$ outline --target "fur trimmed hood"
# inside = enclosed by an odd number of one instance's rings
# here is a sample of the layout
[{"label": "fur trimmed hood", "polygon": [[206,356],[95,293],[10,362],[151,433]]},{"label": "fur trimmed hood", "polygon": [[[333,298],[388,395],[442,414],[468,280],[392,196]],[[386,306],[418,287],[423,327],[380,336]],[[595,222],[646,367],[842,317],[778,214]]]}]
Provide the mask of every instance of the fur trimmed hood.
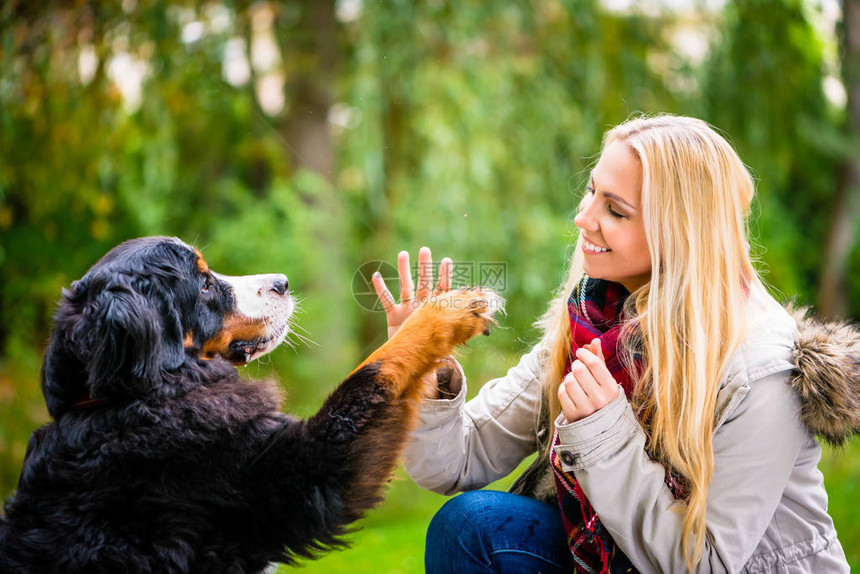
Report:
[{"label": "fur trimmed hood", "polygon": [[836,321],[822,322],[807,316],[803,310],[789,309],[797,322],[799,333],[793,352],[797,372],[790,382],[802,401],[801,414],[803,421],[810,430],[830,444],[841,446],[855,434],[860,433],[860,327],[846,322]]}]

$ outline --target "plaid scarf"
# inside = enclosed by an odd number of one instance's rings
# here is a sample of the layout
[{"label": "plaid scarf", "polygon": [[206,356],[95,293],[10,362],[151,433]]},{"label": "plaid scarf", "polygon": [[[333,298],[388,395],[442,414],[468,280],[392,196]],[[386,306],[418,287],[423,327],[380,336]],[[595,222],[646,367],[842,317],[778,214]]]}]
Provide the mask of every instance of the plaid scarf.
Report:
[{"label": "plaid scarf", "polygon": [[[595,279],[584,276],[572,293],[568,303],[572,343],[571,356],[575,356],[576,349],[589,343],[595,338],[599,338],[608,370],[630,398],[636,382],[635,373],[625,367],[619,352],[618,343],[623,321],[623,305],[629,293],[621,284]],[[629,560],[617,547],[609,533],[603,526],[572,472],[565,472],[562,468],[560,457],[551,449],[550,460],[554,475],[559,503],[576,571],[591,573],[637,572]],[[683,483],[677,475],[666,469],[666,482],[676,499],[684,495]],[[560,444],[557,431],[553,438],[553,446]],[[640,357],[635,354],[632,360],[638,365]],[[565,374],[571,370],[569,364]]]}]

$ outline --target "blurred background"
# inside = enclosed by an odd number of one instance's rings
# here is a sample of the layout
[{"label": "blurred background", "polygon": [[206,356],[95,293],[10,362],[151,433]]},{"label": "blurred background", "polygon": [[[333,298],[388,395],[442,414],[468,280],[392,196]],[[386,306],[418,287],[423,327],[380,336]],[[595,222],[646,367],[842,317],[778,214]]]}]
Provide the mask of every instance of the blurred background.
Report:
[{"label": "blurred background", "polygon": [[[116,243],[139,235],[175,235],[201,248],[212,267],[226,274],[285,272],[300,301],[299,330],[287,347],[242,370],[248,377],[276,377],[287,391],[290,411],[310,415],[341,378],[385,338],[384,314],[374,307],[367,276],[378,267],[391,279],[397,251],[426,245],[454,259],[457,284],[491,283],[508,299],[508,312],[491,336],[471,343],[461,354],[473,393],[485,380],[504,373],[539,337],[533,325],[561,280],[575,235],[572,214],[606,129],[638,113],[672,112],[704,118],[725,133],[753,172],[759,190],[752,223],[753,249],[761,272],[777,298],[811,305],[821,315],[860,319],[860,250],[856,236],[860,206],[860,1],[589,0],[477,1],[468,0],[96,1],[5,0],[0,15],[0,497],[14,490],[29,433],[48,420],[39,391],[39,365],[59,293]],[[416,488],[400,470],[384,504],[366,517],[348,549],[304,565],[309,572],[421,572],[426,524],[445,498]],[[856,443],[840,451],[826,449],[822,466],[839,535],[853,565],[860,569],[860,447]]]}]

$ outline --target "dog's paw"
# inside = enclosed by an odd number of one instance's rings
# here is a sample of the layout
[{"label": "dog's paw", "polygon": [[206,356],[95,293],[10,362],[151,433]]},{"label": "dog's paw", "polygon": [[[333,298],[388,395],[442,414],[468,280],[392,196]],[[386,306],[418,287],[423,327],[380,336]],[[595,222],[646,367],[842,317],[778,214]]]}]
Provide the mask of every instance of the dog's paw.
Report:
[{"label": "dog's paw", "polygon": [[488,288],[456,289],[439,296],[430,297],[408,322],[426,325],[433,330],[433,338],[437,340],[441,347],[452,348],[479,334],[489,335],[490,326],[495,324],[494,314],[504,309],[504,299]]},{"label": "dog's paw", "polygon": [[412,391],[415,396],[421,391],[420,379],[437,366],[438,360],[451,354],[455,347],[480,334],[488,334],[490,326],[495,323],[494,315],[503,309],[504,299],[489,289],[483,288],[452,290],[440,296],[431,297],[416,309],[392,338],[368,357],[356,371],[369,364],[377,364],[378,379],[392,386],[394,396],[401,396]]}]

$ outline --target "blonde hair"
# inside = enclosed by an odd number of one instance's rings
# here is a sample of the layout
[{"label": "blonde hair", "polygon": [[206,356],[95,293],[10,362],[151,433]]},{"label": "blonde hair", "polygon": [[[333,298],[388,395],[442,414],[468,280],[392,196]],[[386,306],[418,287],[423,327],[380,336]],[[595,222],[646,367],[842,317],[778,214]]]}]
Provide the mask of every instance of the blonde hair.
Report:
[{"label": "blonde hair", "polygon": [[[744,304],[751,288],[760,283],[749,256],[747,222],[754,190],[751,176],[730,144],[703,121],[691,118],[667,115],[629,120],[605,133],[603,147],[619,141],[629,146],[642,164],[641,206],[652,266],[651,281],[631,294],[626,304],[629,321],[622,340],[628,353],[633,343],[644,351],[644,359],[632,402],[647,433],[647,449],[651,457],[669,466],[686,480],[687,490],[682,540],[686,562],[691,569],[701,558],[705,538],[707,493],[713,470],[713,436],[717,394],[724,365],[745,334]],[[561,411],[556,393],[570,354],[571,338],[566,299],[583,274],[580,237],[569,265],[569,275],[541,322],[544,342],[551,354],[542,382],[551,423]]]}]

